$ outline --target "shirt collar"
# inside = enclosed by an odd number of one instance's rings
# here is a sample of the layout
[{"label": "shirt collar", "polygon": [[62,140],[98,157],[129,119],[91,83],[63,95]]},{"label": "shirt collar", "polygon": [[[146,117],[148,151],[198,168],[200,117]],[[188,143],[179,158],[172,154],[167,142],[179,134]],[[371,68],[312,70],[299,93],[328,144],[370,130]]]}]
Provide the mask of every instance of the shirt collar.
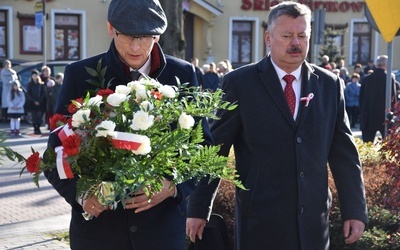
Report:
[{"label": "shirt collar", "polygon": [[274,62],[272,58],[271,57],[271,61],[277,73],[279,79],[281,80],[284,76],[288,74],[293,75],[296,79],[298,81],[300,80],[301,74],[301,64],[295,71],[288,73],[286,72],[277,66]]},{"label": "shirt collar", "polygon": [[[147,60],[144,65],[140,68],[137,70],[141,73],[145,75],[149,75],[151,66],[151,56],[150,54]],[[135,69],[130,68],[130,72],[131,71]]]}]

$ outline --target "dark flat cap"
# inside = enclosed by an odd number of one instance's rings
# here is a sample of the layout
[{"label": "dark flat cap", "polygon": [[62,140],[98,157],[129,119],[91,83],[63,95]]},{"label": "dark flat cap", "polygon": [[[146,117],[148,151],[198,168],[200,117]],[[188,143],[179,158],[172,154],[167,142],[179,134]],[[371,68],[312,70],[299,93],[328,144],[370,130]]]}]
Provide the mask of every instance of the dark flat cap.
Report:
[{"label": "dark flat cap", "polygon": [[160,35],[164,33],[167,27],[167,21],[166,16],[162,7],[158,0],[112,0],[109,6],[108,13],[108,20],[113,27],[120,32],[129,35]]}]

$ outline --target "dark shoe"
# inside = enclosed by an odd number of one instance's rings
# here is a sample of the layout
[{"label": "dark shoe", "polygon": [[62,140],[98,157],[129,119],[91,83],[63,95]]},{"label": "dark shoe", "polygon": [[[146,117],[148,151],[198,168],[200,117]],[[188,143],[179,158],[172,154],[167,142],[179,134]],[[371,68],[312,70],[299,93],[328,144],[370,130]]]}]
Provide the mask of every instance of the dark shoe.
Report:
[{"label": "dark shoe", "polygon": [[21,136],[21,134],[20,130],[16,130],[15,133],[16,136]]},{"label": "dark shoe", "polygon": [[16,131],[15,130],[11,130],[10,135],[11,136],[15,136],[16,135]]}]

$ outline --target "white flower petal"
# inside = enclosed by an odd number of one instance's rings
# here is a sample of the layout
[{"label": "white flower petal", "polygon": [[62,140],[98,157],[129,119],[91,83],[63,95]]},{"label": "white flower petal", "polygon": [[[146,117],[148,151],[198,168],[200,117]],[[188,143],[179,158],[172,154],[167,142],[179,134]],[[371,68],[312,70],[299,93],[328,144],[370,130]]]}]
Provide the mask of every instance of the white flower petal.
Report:
[{"label": "white flower petal", "polygon": [[194,126],[195,122],[194,118],[190,115],[187,115],[184,111],[180,116],[178,122],[179,122],[179,126],[183,129],[190,129]]}]

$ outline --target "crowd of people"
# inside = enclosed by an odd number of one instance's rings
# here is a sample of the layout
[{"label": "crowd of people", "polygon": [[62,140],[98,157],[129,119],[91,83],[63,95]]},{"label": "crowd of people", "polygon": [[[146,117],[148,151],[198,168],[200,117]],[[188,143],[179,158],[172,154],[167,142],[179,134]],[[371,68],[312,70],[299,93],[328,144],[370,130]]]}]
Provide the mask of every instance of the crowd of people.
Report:
[{"label": "crowd of people", "polygon": [[[337,63],[331,62],[329,56],[323,55],[319,66],[331,71],[339,76],[344,86],[344,90],[347,114],[350,122],[351,128],[355,128],[358,124],[362,133],[362,138],[364,142],[374,142],[378,130],[383,138],[388,134],[385,128],[386,113],[389,112],[385,107],[386,93],[386,76],[388,55],[381,55],[377,57],[376,62],[372,59],[364,66],[360,63],[355,63],[352,74],[350,74],[348,69],[345,65],[344,59],[340,59]],[[391,97],[392,107],[399,97],[400,91],[400,83],[392,76],[392,84]]]},{"label": "crowd of people", "polygon": [[221,85],[223,76],[233,70],[230,60],[226,59],[221,61],[217,64],[214,62],[207,63],[200,67],[198,58],[193,58],[189,61],[195,66],[196,74],[197,79],[200,87],[205,91],[215,92],[217,89],[221,89]]},{"label": "crowd of people", "polygon": [[51,74],[51,69],[46,65],[41,68],[41,72],[34,70],[31,73],[30,81],[27,84],[25,89],[21,84],[16,72],[12,68],[12,62],[6,59],[3,64],[3,68],[1,72],[2,88],[2,122],[6,122],[10,119],[10,136],[17,136],[21,135],[20,128],[21,119],[29,117],[30,120],[34,129],[34,134],[40,135],[43,132],[39,129],[43,125],[47,125],[47,128],[50,129],[49,120],[52,117],[54,108],[59,95],[61,86],[63,82],[63,73],[58,73],[54,78]]}]

